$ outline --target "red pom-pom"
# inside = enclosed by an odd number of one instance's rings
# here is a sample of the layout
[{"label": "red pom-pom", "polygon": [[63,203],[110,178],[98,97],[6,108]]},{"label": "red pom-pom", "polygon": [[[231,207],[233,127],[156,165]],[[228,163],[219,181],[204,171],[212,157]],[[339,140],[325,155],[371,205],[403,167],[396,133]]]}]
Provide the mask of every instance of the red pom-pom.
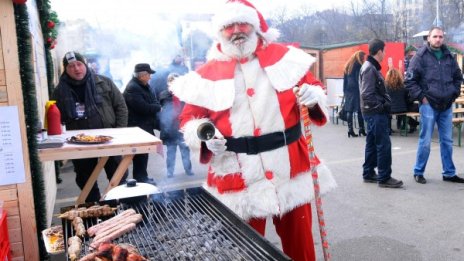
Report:
[{"label": "red pom-pom", "polygon": [[53,21],[49,21],[47,22],[47,26],[49,29],[53,29],[55,27],[55,23]]},{"label": "red pom-pom", "polygon": [[52,37],[48,37],[50,38],[47,38],[47,42],[48,44],[52,44],[54,40]]},{"label": "red pom-pom", "polygon": [[26,0],[13,0],[13,3],[16,4],[24,4],[28,1]]}]

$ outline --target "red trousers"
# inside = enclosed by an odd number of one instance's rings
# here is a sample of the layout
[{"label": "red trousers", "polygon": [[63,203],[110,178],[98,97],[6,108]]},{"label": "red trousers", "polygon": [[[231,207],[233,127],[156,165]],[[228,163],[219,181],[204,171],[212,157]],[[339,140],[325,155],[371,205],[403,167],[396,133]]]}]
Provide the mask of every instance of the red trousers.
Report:
[{"label": "red trousers", "polygon": [[[281,239],[283,250],[283,252],[296,261],[315,261],[315,254],[314,243],[312,235],[312,220],[311,205],[308,203],[292,210],[284,215],[282,218],[278,217],[273,217],[273,221],[277,233]],[[265,236],[266,218],[251,218],[248,222],[252,227],[262,235]]]}]

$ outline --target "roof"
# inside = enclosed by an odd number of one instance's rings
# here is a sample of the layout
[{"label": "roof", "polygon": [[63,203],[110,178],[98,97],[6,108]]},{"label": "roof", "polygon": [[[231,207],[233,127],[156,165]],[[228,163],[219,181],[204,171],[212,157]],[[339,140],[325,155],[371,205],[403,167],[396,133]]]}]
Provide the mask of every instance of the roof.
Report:
[{"label": "roof", "polygon": [[317,46],[303,46],[302,44],[301,48],[306,49],[326,50],[341,48],[354,46],[363,44],[367,44],[368,41],[358,41],[356,42],[349,42],[333,44],[329,45]]}]

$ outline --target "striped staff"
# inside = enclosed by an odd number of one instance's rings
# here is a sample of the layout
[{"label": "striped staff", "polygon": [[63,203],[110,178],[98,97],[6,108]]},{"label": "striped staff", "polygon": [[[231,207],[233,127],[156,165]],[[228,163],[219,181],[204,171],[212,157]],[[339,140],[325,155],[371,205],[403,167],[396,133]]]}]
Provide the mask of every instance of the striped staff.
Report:
[{"label": "striped staff", "polygon": [[312,141],[312,135],[310,127],[311,122],[309,116],[308,107],[301,105],[300,107],[301,117],[304,127],[304,132],[307,144],[309,154],[309,158],[311,167],[310,171],[312,175],[314,191],[316,207],[317,214],[319,225],[319,229],[321,238],[324,260],[327,261],[331,259],[329,251],[329,244],[327,240],[327,234],[325,226],[324,213],[322,207],[322,201],[320,193],[320,188],[318,179],[317,166],[319,163],[314,151],[314,147]]}]

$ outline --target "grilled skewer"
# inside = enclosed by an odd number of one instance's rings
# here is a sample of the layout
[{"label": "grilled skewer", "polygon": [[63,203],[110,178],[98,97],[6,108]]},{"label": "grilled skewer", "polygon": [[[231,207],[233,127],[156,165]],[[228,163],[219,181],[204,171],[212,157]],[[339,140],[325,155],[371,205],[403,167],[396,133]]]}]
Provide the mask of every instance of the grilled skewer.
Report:
[{"label": "grilled skewer", "polygon": [[75,234],[75,235],[80,237],[82,238],[85,234],[86,231],[82,218],[78,217],[75,217],[72,222],[73,228],[74,226]]},{"label": "grilled skewer", "polygon": [[60,218],[64,218],[69,220],[73,220],[76,217],[85,218],[96,217],[100,217],[112,215],[118,209],[116,208],[112,208],[108,205],[103,205],[105,206],[92,206],[88,208],[82,207],[83,208],[72,209],[66,212],[59,215],[58,217]]},{"label": "grilled skewer", "polygon": [[69,238],[68,239],[68,254],[69,258],[71,261],[75,261],[78,260],[80,254],[82,249],[82,241],[78,236],[74,236]]}]

